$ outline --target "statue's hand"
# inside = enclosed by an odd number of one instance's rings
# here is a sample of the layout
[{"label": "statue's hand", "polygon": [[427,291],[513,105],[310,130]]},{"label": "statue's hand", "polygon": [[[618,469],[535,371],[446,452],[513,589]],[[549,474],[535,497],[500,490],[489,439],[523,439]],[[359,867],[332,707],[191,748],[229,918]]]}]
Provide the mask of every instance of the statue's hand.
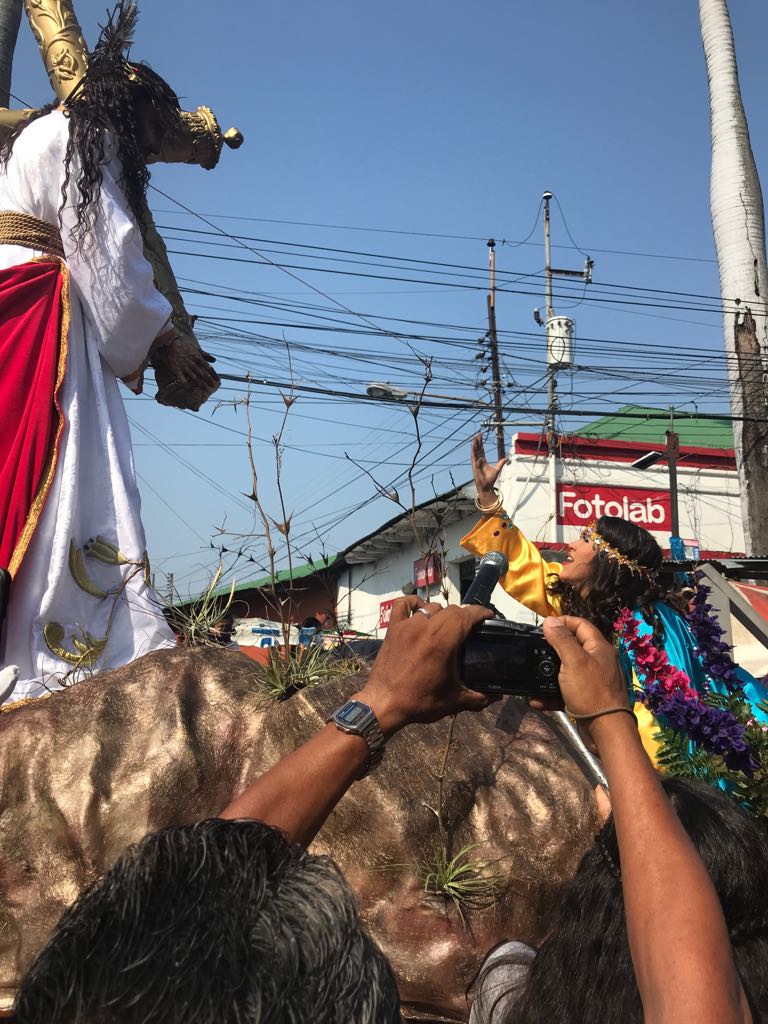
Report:
[{"label": "statue's hand", "polygon": [[209,364],[214,361],[214,357],[202,350],[194,336],[187,335],[183,336],[176,335],[170,344],[159,349],[156,358],[161,360],[179,384],[201,388],[211,387],[211,392],[220,386],[220,381],[218,376]]},{"label": "statue's hand", "polygon": [[158,349],[152,358],[158,389],[156,400],[161,404],[196,411],[220,386],[220,379],[209,364],[214,361],[214,357],[202,350],[193,335],[177,335],[171,343]]},{"label": "statue's hand", "polygon": [[502,459],[494,464],[489,464],[485,456],[482,436],[479,432],[472,438],[471,455],[471,463],[477,491],[478,500],[485,506],[491,505],[497,498],[494,488],[502,469],[506,463],[506,459]]}]

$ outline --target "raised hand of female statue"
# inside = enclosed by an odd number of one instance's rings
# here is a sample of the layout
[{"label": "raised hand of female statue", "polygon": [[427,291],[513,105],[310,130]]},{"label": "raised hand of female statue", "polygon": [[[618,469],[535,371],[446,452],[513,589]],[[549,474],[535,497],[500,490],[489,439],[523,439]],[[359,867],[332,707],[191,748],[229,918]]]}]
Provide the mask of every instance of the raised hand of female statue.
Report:
[{"label": "raised hand of female statue", "polygon": [[495,502],[496,498],[494,487],[503,467],[506,463],[506,459],[501,459],[496,464],[490,465],[485,456],[482,437],[479,432],[472,438],[471,453],[471,462],[479,503],[484,506],[490,506]]}]

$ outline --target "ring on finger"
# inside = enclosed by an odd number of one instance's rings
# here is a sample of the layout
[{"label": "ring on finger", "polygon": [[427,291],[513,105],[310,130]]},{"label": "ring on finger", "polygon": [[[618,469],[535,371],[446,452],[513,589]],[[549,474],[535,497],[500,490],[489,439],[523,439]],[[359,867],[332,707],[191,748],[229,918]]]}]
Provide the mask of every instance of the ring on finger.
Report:
[{"label": "ring on finger", "polygon": [[425,608],[422,607],[415,609],[415,611],[422,614],[427,618],[431,618],[431,613]]}]

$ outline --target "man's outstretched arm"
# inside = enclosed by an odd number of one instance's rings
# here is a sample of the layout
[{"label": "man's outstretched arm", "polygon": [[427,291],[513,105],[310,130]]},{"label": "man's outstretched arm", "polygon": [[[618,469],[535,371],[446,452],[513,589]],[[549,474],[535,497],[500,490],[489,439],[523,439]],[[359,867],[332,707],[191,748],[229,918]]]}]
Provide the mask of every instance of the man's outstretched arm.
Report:
[{"label": "man's outstretched arm", "polygon": [[[394,603],[387,635],[364,688],[351,697],[371,707],[386,740],[410,723],[435,721],[463,710],[481,710],[494,699],[463,687],[458,674],[458,650],[474,625],[493,615],[488,609],[477,606],[443,608],[435,604],[427,605],[417,597],[405,597]],[[363,737],[344,733],[330,724],[255,781],[222,812],[222,818],[255,818],[282,830],[290,841],[308,845],[343,795],[363,770],[369,755],[369,745]]]}]

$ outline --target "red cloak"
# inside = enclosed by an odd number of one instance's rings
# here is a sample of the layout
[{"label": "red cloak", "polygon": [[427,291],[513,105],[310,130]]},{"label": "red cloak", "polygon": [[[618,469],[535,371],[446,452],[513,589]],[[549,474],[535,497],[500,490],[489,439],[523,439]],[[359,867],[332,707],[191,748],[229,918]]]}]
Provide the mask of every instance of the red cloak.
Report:
[{"label": "red cloak", "polygon": [[46,257],[0,271],[0,567],[8,569],[12,577],[17,573],[38,522],[54,477],[64,422],[59,395],[65,372],[69,323],[69,285],[66,265],[56,258]]}]

